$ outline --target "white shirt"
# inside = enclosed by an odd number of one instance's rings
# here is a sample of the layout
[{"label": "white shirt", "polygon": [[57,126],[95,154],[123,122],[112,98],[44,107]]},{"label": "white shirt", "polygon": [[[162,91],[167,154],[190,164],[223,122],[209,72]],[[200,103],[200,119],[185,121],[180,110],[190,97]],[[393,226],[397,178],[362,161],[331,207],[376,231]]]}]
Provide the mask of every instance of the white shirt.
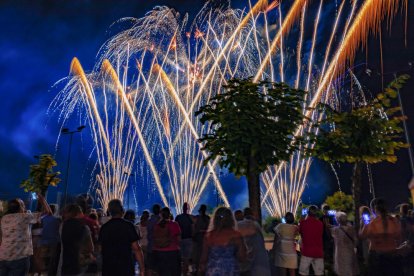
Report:
[{"label": "white shirt", "polygon": [[0,226],[1,232],[0,257],[0,261],[11,261],[20,259],[29,256],[33,255],[33,250],[31,233],[31,229],[30,225],[39,222],[41,214],[39,213],[15,213],[6,215],[1,219]]}]

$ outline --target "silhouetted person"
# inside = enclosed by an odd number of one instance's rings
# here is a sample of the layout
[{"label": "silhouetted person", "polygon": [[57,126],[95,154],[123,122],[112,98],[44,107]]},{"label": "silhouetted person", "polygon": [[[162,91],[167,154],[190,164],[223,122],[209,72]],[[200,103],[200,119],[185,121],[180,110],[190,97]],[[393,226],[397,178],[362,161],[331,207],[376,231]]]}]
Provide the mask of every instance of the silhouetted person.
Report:
[{"label": "silhouetted person", "polygon": [[384,199],[379,198],[371,201],[371,208],[376,216],[368,225],[361,225],[362,228],[360,232],[361,239],[362,238],[368,239],[370,243],[369,252],[369,259],[368,263],[369,275],[374,275],[378,276],[385,275],[402,275],[400,257],[396,254],[396,250],[401,240],[401,227],[399,221],[388,214],[387,206]]},{"label": "silhouetted person", "polygon": [[180,226],[181,232],[180,248],[182,261],[183,261],[183,265],[182,270],[184,275],[187,275],[189,268],[192,250],[193,242],[193,230],[194,224],[192,216],[189,213],[189,207],[188,203],[183,203],[183,213],[178,215],[175,220],[178,224]]},{"label": "silhouetted person", "polygon": [[240,221],[242,221],[244,218],[243,211],[241,210],[236,210],[234,213],[234,217],[237,222]]},{"label": "silhouetted person", "polygon": [[83,273],[87,270],[89,263],[94,260],[93,254],[94,248],[90,230],[85,224],[83,218],[84,216],[79,206],[75,204],[71,204],[66,206],[64,211],[65,215],[64,214],[65,219],[63,223],[61,236],[62,248],[62,262],[61,271],[62,275],[75,275]]},{"label": "silhouetted person", "polygon": [[181,276],[181,266],[180,243],[181,232],[178,223],[171,220],[171,215],[169,207],[164,207],[161,211],[161,220],[154,226],[153,233],[153,244],[152,251],[155,262],[157,264],[156,269],[158,276]]},{"label": "silhouetted person", "polygon": [[161,207],[159,204],[154,204],[152,208],[152,214],[148,221],[147,226],[147,241],[148,239],[147,249],[148,261],[147,274],[151,276],[151,272],[156,270],[157,264],[156,264],[152,253],[153,239],[153,231],[154,227],[161,219],[160,215]]},{"label": "silhouetted person", "polygon": [[194,262],[196,272],[198,271],[200,259],[201,257],[201,250],[202,252],[204,238],[210,223],[210,217],[206,214],[207,206],[203,204],[202,204],[199,209],[199,215],[195,216],[194,236],[193,249],[193,264]]},{"label": "silhouetted person", "polygon": [[124,211],[121,201],[117,199],[113,199],[108,204],[108,210],[111,216],[110,220],[102,226],[99,235],[99,241],[102,247],[102,262],[103,260],[102,273],[103,276],[110,276],[119,275],[131,276],[135,275],[135,262],[134,257],[138,262],[141,276],[145,274],[145,269],[142,251],[138,243],[139,238],[134,225],[129,221],[123,219]]}]

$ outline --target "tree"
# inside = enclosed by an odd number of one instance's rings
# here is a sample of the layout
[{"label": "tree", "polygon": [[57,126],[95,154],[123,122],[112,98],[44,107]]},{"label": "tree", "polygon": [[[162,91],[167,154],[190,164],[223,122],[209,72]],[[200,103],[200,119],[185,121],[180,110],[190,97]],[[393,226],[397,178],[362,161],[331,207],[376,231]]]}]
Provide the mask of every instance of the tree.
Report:
[{"label": "tree", "polygon": [[340,162],[353,164],[352,188],[355,210],[355,226],[359,227],[358,211],[360,204],[360,196],[362,169],[364,163],[372,164],[386,161],[394,163],[397,159],[395,152],[401,148],[407,147],[408,145],[400,141],[400,134],[404,130],[400,127],[400,123],[406,118],[395,114],[401,109],[398,107],[391,107],[391,100],[397,96],[398,91],[409,77],[408,75],[402,75],[390,83],[383,93],[378,94],[372,101],[364,105],[355,108],[348,112],[339,112],[324,103],[320,105],[326,115],[320,122],[320,132],[317,138],[314,148],[310,150],[310,154],[330,163]]},{"label": "tree", "polygon": [[346,212],[347,213],[348,219],[353,220],[354,216],[353,212],[354,208],[354,201],[352,195],[348,195],[341,191],[336,191],[332,196],[328,196],[325,200],[325,204],[327,204],[331,209],[339,211]]},{"label": "tree", "polygon": [[20,186],[24,188],[25,192],[33,192],[45,195],[46,192],[49,186],[56,186],[62,180],[58,177],[60,174],[60,172],[53,172],[53,167],[57,166],[57,162],[54,159],[50,154],[42,154],[39,158],[39,164],[30,165],[30,169],[29,178],[23,181]]},{"label": "tree", "polygon": [[291,88],[287,84],[264,81],[253,83],[251,77],[247,79],[235,79],[229,80],[227,85],[223,86],[225,91],[211,99],[209,103],[196,112],[196,116],[201,115],[201,123],[211,123],[208,130],[199,141],[205,143],[203,149],[210,153],[204,162],[217,158],[221,167],[225,167],[237,176],[246,176],[248,184],[249,204],[256,217],[261,221],[260,182],[260,174],[270,166],[286,160],[298,149],[302,141],[301,137],[294,137],[293,133],[304,119],[303,110],[305,91]]}]

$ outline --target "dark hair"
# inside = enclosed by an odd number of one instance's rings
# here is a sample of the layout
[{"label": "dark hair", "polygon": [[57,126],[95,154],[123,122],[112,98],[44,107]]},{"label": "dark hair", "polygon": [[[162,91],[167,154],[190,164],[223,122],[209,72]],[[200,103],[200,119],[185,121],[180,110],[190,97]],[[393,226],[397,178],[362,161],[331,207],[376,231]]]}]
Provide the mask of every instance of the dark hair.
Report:
[{"label": "dark hair", "polygon": [[210,224],[210,230],[234,229],[236,224],[235,221],[234,217],[231,210],[229,208],[225,207],[219,207],[215,212]]},{"label": "dark hair", "polygon": [[170,209],[167,207],[165,207],[161,209],[161,216],[162,218],[160,222],[159,221],[159,225],[162,227],[165,227],[167,223],[168,220],[170,219],[171,215]]},{"label": "dark hair", "polygon": [[244,217],[248,219],[254,219],[253,212],[251,208],[247,207],[245,209],[244,207],[243,213]]},{"label": "dark hair", "polygon": [[154,204],[152,208],[152,211],[154,215],[159,215],[161,208],[162,207],[158,204]]},{"label": "dark hair", "polygon": [[131,209],[130,209],[126,211],[124,215],[124,219],[132,222],[135,222],[136,216],[135,211]]},{"label": "dark hair", "polygon": [[293,213],[289,212],[288,211],[285,215],[285,217],[284,217],[287,224],[293,224],[295,219]]},{"label": "dark hair", "polygon": [[66,206],[64,210],[64,215],[65,219],[69,219],[74,218],[80,214],[82,214],[82,211],[80,206],[76,204],[70,204]]},{"label": "dark hair", "polygon": [[317,215],[318,207],[314,205],[312,205],[308,207],[308,215],[314,217]]},{"label": "dark hair", "polygon": [[207,207],[205,204],[201,204],[203,205],[200,205],[200,207],[198,211],[202,214],[204,215],[206,213]]},{"label": "dark hair", "polygon": [[90,215],[89,213],[89,218],[90,218],[94,220],[98,220],[98,216],[97,213],[91,213]]},{"label": "dark hair", "polygon": [[108,210],[111,216],[122,216],[124,212],[123,205],[122,207],[122,202],[118,199],[112,199],[108,204]]},{"label": "dark hair", "polygon": [[7,206],[7,210],[6,214],[10,214],[19,213],[22,209],[21,199],[17,198],[9,200]]},{"label": "dark hair", "polygon": [[189,210],[189,205],[186,201],[183,205],[183,213],[187,213]]},{"label": "dark hair", "polygon": [[323,203],[321,207],[322,211],[329,211],[330,210],[330,206],[328,204],[324,203],[324,205]]},{"label": "dark hair", "polygon": [[383,223],[383,228],[385,232],[387,231],[388,223],[388,211],[386,201],[382,198],[376,198],[372,200],[370,204],[371,209],[375,211],[374,212],[377,216],[377,214],[381,215],[382,225]]},{"label": "dark hair", "polygon": [[408,215],[409,207],[410,206],[406,203],[402,204],[400,206],[400,211],[401,215],[406,216]]},{"label": "dark hair", "polygon": [[55,214],[57,209],[57,205],[55,204],[49,204],[51,211],[52,211],[52,215],[54,215]]}]

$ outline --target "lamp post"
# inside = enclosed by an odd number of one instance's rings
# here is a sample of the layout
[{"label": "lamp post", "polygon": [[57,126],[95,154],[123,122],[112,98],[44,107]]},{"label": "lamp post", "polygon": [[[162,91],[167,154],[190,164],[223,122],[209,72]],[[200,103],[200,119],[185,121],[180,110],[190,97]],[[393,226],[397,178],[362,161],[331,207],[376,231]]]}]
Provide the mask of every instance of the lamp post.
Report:
[{"label": "lamp post", "polygon": [[85,127],[84,125],[82,125],[76,128],[76,130],[69,130],[68,128],[64,128],[61,130],[61,134],[64,135],[70,135],[69,143],[68,154],[67,164],[65,182],[64,193],[64,197],[63,206],[66,206],[67,199],[68,179],[69,174],[70,164],[71,151],[73,134],[76,133],[81,132]]},{"label": "lamp post", "polygon": [[124,176],[125,174],[128,178],[127,187],[127,194],[126,192],[127,198],[127,203],[126,201],[129,210],[130,208],[131,210],[130,203],[130,194],[132,186],[130,186],[129,181],[129,177],[134,176],[134,174],[132,173],[130,173],[126,171],[124,171]]}]

